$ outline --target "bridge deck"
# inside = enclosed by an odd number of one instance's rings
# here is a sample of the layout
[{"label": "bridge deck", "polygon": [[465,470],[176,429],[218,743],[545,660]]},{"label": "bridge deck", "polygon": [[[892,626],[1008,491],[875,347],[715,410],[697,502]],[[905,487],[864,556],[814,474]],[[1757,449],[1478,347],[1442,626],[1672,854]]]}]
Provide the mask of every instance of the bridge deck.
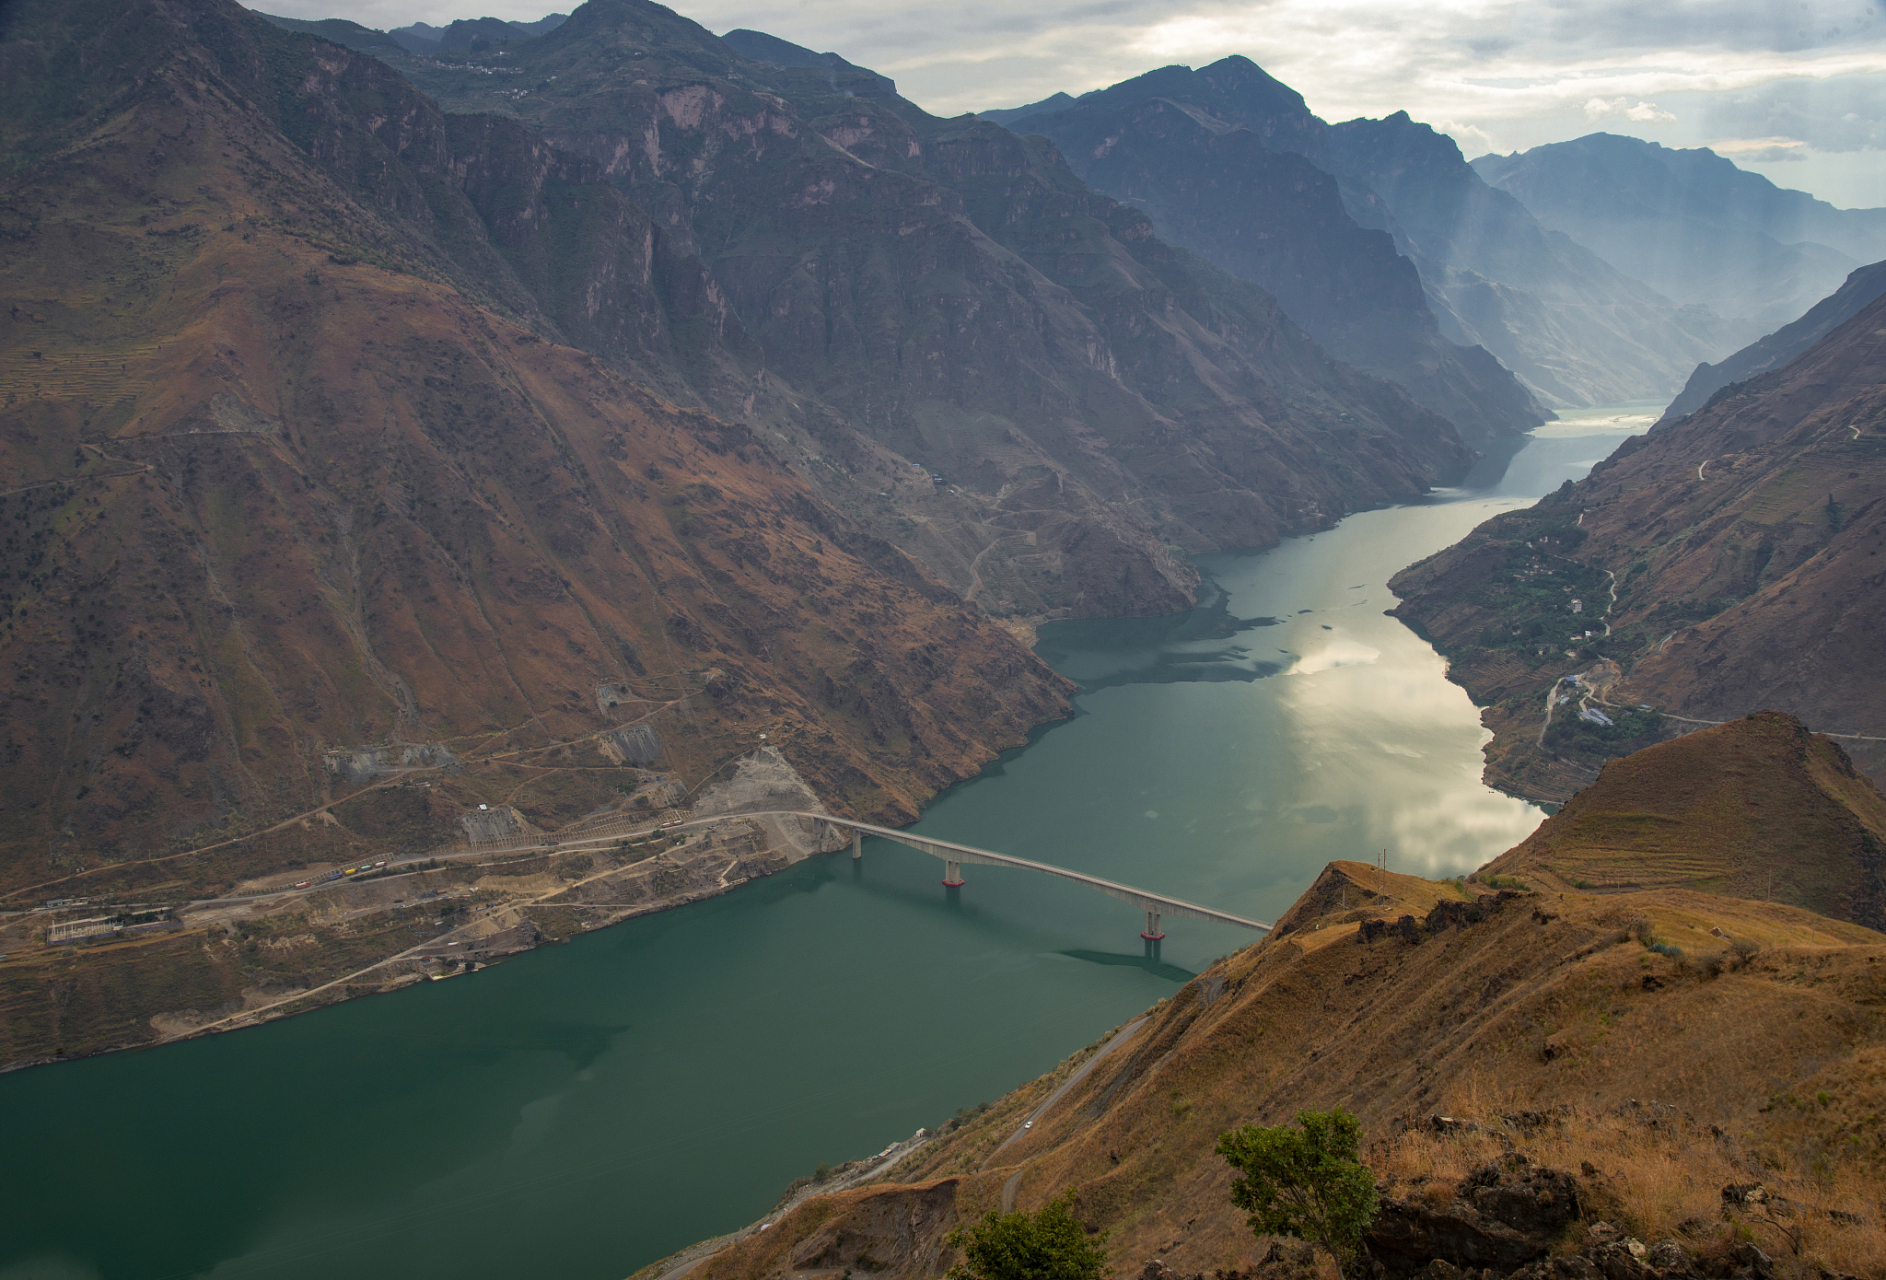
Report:
[{"label": "bridge deck", "polygon": [[793,816],[815,820],[888,839],[950,862],[998,866],[1030,870],[1083,884],[1152,913],[1233,925],[1268,933],[1272,925],[1053,865],[829,815],[796,811],[783,811]]}]

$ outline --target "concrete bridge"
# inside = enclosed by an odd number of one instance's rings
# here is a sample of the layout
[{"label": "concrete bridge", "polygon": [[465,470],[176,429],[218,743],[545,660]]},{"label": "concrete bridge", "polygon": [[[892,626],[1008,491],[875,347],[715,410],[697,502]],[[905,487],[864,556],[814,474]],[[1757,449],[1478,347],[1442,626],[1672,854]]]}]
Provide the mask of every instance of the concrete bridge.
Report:
[{"label": "concrete bridge", "polygon": [[1232,925],[1268,933],[1271,925],[1064,868],[969,846],[819,813],[783,811],[790,815],[851,829],[853,858],[862,857],[861,836],[868,834],[893,841],[944,861],[944,885],[954,888],[964,884],[960,868],[966,863],[1024,869],[1083,884],[1137,907],[1145,912],[1146,927],[1141,936],[1150,941],[1162,940],[1161,917],[1166,915]]}]

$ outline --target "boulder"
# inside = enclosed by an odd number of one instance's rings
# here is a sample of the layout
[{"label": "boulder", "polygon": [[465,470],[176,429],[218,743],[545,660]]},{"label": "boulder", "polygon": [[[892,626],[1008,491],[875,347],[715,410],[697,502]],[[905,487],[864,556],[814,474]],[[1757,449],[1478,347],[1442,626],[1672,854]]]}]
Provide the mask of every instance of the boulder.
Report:
[{"label": "boulder", "polygon": [[1535,1166],[1516,1152],[1477,1167],[1464,1181],[1454,1199],[1441,1207],[1410,1200],[1385,1199],[1365,1239],[1365,1247],[1387,1280],[1405,1280],[1419,1273],[1446,1280],[1451,1271],[1431,1272],[1431,1263],[1445,1263],[1452,1271],[1488,1271],[1503,1277],[1543,1257],[1579,1213],[1578,1185],[1569,1173]]}]

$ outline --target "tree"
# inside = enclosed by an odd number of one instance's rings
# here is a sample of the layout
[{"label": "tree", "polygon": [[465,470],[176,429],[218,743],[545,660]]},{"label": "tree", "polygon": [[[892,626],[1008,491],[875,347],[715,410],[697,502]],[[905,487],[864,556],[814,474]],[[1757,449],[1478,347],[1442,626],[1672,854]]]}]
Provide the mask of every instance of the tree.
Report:
[{"label": "tree", "polygon": [[1334,1259],[1340,1274],[1353,1257],[1377,1207],[1374,1178],[1358,1159],[1359,1121],[1339,1107],[1327,1113],[1299,1111],[1296,1127],[1247,1125],[1221,1135],[1215,1150],[1239,1173],[1231,1192],[1233,1203],[1248,1212],[1247,1223],[1255,1235],[1287,1235],[1321,1245]]},{"label": "tree", "polygon": [[1033,1214],[1019,1212],[1000,1214],[992,1211],[979,1220],[955,1231],[948,1238],[949,1246],[963,1250],[963,1260],[950,1270],[946,1280],[1102,1280],[1109,1270],[1104,1231],[1090,1237],[1071,1211],[1076,1194],[1071,1188]]}]

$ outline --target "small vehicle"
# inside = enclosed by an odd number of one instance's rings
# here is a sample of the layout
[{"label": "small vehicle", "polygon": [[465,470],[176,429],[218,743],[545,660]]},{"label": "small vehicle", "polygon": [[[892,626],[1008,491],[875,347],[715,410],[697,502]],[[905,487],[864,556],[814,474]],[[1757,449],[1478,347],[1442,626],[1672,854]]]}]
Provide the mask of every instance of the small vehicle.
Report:
[{"label": "small vehicle", "polygon": [[1032,1119],[1024,1122],[1023,1127],[1025,1131],[1031,1129],[1034,1122]]}]

